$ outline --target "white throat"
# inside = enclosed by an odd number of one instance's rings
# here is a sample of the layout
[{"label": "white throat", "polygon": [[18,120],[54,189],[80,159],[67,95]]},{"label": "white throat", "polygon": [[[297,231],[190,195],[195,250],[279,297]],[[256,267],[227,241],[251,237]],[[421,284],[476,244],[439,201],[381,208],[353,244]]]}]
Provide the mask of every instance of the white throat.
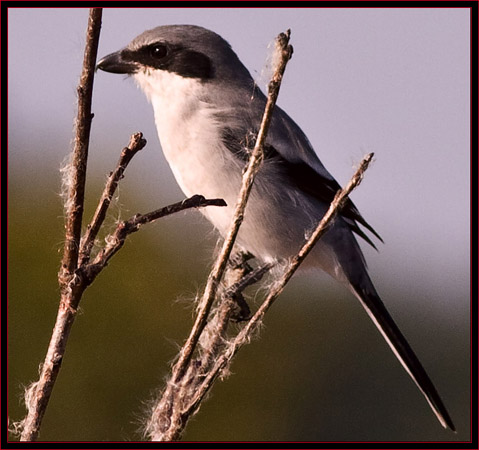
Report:
[{"label": "white throat", "polygon": [[184,139],[189,130],[197,127],[196,121],[201,118],[197,114],[204,114],[204,111],[209,109],[208,104],[200,99],[204,98],[204,87],[199,80],[192,78],[186,78],[171,72],[150,69],[136,73],[134,77],[140,88],[144,91],[154,110],[155,121],[159,136],[165,154],[170,151],[173,143]]},{"label": "white throat", "polygon": [[[221,109],[216,105],[208,102],[207,87],[199,79],[185,78],[173,73],[157,70],[135,73],[135,80],[145,93],[153,106],[156,126],[163,151],[179,185],[187,196],[201,194],[208,198],[224,198],[228,204],[233,206],[239,191],[243,163],[235,159],[231,152],[226,149],[222,141],[220,117]],[[226,208],[207,208],[208,212],[201,211],[209,216],[215,215],[209,219],[221,230],[228,225],[230,215]]]}]

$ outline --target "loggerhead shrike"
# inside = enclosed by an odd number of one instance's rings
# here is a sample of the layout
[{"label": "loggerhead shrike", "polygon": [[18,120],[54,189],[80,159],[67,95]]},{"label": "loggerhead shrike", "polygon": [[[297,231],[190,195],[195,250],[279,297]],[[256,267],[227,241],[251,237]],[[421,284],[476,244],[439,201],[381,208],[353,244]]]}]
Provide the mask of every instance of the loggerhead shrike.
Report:
[{"label": "loggerhead shrike", "polygon": [[[178,183],[187,196],[201,194],[208,198],[223,198],[229,206],[202,208],[202,212],[224,236],[228,229],[240,187],[243,169],[253,146],[267,99],[228,43],[217,34],[202,27],[189,25],[159,26],[144,32],[124,48],[103,58],[96,67],[107,72],[131,75],[153,105],[155,121],[162,149]],[[263,164],[254,184],[237,240],[238,247],[265,261],[275,261],[293,256],[305,242],[305,236],[314,228],[325,213],[340,186],[319,160],[306,136],[294,121],[280,108],[276,106],[266,141]],[[363,218],[353,203],[349,200],[341,213],[305,261],[306,265],[320,268],[348,287],[358,299],[398,359],[424,395],[443,427],[455,430],[453,423],[433,384],[415,354],[387,311],[368,275],[364,258],[354,234],[374,246],[359,224],[381,239]]]}]

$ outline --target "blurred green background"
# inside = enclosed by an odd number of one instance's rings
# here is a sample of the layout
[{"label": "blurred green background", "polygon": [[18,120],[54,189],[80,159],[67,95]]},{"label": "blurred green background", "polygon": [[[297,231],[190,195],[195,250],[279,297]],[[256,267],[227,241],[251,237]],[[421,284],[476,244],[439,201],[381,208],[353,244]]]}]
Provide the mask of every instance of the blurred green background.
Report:
[{"label": "blurred green background", "polygon": [[[292,26],[295,51],[279,100],[307,132],[326,165],[343,183],[351,175],[351,153],[357,162],[365,151],[358,150],[366,141],[366,149],[376,151],[377,161],[352,199],[386,241],[378,253],[365,248],[372,275],[385,302],[437,386],[458,428],[457,435],[442,429],[423,398],[352,295],[325,276],[313,273],[297,275],[267,317],[260,337],[241,351],[231,367],[232,376],[216,385],[211,396],[187,429],[184,440],[438,441],[469,440],[469,219],[468,118],[467,59],[456,65],[450,58],[467,53],[467,15],[422,12],[390,14],[388,9],[366,12],[346,10],[219,10],[217,16],[204,9],[105,10],[100,56],[117,49],[143,29],[164,23],[197,23],[216,30],[229,39],[242,58],[251,59],[248,48],[254,48],[262,62],[266,43],[288,26]],[[41,431],[41,440],[138,440],[147,404],[168,373],[169,366],[192,323],[191,299],[203,288],[217,236],[195,210],[164,219],[134,235],[85,294]],[[24,386],[37,379],[38,367],[45,355],[58,304],[57,273],[62,250],[63,228],[59,166],[70,150],[71,126],[75,111],[75,87],[81,64],[87,9],[27,9],[9,10],[9,278],[8,403],[10,420],[18,421],[26,414],[21,399]],[[119,201],[112,207],[108,219],[110,230],[116,220],[180,200],[182,196],[159,150],[150,108],[129,81],[98,73],[94,103],[95,115],[90,152],[86,218],[90,218],[104,181],[131,133],[142,130],[150,143],[134,158],[121,184]],[[393,114],[412,118],[393,120],[376,100],[385,98],[366,89],[368,100],[347,99],[341,111],[341,95],[346,86],[332,86],[333,80],[361,81],[361,67],[369,82],[351,88],[352,93],[397,76],[388,88],[398,86],[397,101],[409,101],[423,112],[392,102]],[[298,88],[317,73],[306,63],[324,60],[317,85],[321,100],[298,98]],[[415,48],[403,42],[390,61],[379,58],[380,51],[390,52],[386,35],[406,39],[420,25],[424,34],[413,35]],[[406,58],[418,57],[425,41],[428,53],[417,86],[403,81],[414,65]],[[370,43],[365,58],[350,58],[343,73],[341,55],[362,39]],[[249,24],[254,31],[247,39],[227,30],[234,24]],[[373,60],[387,68],[392,59],[399,72],[380,72]],[[444,47],[446,41],[456,43],[463,53]],[[359,134],[354,125],[368,117]],[[436,83],[427,70],[441,74]],[[274,11],[274,21],[264,18]],[[339,101],[328,100],[328,91]]]}]

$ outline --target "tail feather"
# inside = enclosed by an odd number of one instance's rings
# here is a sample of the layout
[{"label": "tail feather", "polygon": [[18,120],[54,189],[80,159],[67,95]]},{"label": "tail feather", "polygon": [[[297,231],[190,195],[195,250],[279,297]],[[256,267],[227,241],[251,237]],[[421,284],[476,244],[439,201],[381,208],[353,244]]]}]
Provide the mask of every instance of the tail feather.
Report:
[{"label": "tail feather", "polygon": [[389,345],[395,355],[416,384],[425,397],[436,416],[443,427],[455,431],[455,427],[449,414],[432,382],[412,349],[386,309],[382,301],[376,292],[367,291],[358,286],[351,286],[354,293],[358,298],[368,314]]}]

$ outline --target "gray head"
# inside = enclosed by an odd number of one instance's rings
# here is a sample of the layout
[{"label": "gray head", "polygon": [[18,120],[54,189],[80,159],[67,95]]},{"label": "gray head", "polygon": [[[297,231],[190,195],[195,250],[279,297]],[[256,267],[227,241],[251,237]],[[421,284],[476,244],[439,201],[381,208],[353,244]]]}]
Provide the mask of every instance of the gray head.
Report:
[{"label": "gray head", "polygon": [[97,68],[112,73],[134,74],[147,69],[157,69],[172,72],[186,78],[196,78],[206,82],[214,80],[234,80],[251,81],[251,76],[239,59],[227,41],[217,34],[202,27],[191,25],[167,25],[148,30],[135,38],[123,49],[105,57],[98,63]]}]

